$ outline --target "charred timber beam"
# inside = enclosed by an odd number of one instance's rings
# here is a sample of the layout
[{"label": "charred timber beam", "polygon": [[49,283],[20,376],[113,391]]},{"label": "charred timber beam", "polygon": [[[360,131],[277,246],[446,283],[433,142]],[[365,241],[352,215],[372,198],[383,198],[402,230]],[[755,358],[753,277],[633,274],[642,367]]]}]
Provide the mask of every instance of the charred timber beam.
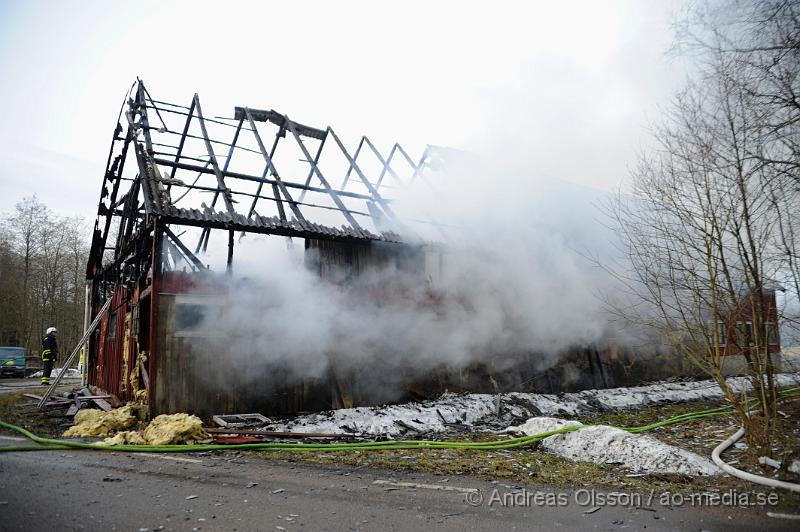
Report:
[{"label": "charred timber beam", "polygon": [[140,124],[144,133],[145,140],[148,153],[153,153],[152,141],[148,116],[147,113],[147,108],[143,83],[139,81],[137,93],[136,108],[140,114]]},{"label": "charred timber beam", "polygon": [[[230,144],[226,142],[214,139],[209,139],[209,143],[230,147]],[[246,151],[256,154],[260,153],[256,150],[241,146],[236,146],[235,149]],[[192,139],[205,140],[202,136],[193,135],[188,133],[184,137]],[[168,130],[163,132],[163,133],[175,135],[181,135],[181,133],[174,131]],[[149,127],[145,128],[143,125],[142,129],[158,129],[147,126]]]},{"label": "charred timber beam", "polygon": [[[243,121],[239,119],[235,131],[226,159],[224,166],[222,169],[222,176],[228,170],[231,159],[243,125]],[[219,187],[215,192],[211,204],[211,208],[215,207],[218,198],[221,192],[226,199],[232,204],[231,192],[227,190],[219,190]],[[209,235],[208,231],[205,231],[201,234],[200,241],[206,240],[203,245],[203,250],[207,249]]]},{"label": "charred timber beam", "polygon": [[[124,204],[124,214],[122,219],[125,223],[124,226],[125,228],[124,233],[120,229],[120,235],[124,234],[120,241],[127,241],[133,232],[134,226],[138,218],[137,215],[139,211],[138,199],[139,191],[141,184],[141,178],[139,177],[132,183],[131,188],[126,196]],[[120,226],[122,230],[122,223]]]},{"label": "charred timber beam", "polygon": [[[323,130],[304,125],[297,122],[292,121],[286,116],[273,110],[268,110],[250,109],[254,121],[270,122],[284,129],[294,129],[299,135],[312,138],[319,140],[323,140],[327,133]],[[234,112],[234,118],[238,120],[246,117],[246,108],[236,106]]]},{"label": "charred timber beam", "polygon": [[[358,159],[366,137],[363,135],[355,151],[353,158],[354,161]],[[352,163],[349,167],[342,184],[340,188],[343,189],[345,188],[348,182],[353,170],[353,166]]]},{"label": "charred timber beam", "polygon": [[[248,218],[254,214],[258,200],[261,196],[261,192],[263,188],[264,182],[258,184],[257,190],[247,214]],[[281,138],[285,137],[285,131],[281,129],[276,133],[269,155],[271,160],[274,156],[279,142]],[[287,220],[282,201],[278,201],[277,204],[279,214],[282,220]],[[279,198],[279,192],[276,182],[271,185],[273,191],[273,195],[275,198]],[[270,167],[266,165],[261,177],[266,179],[270,174]],[[257,132],[257,129],[252,130]]]},{"label": "charred timber beam", "polygon": [[[175,163],[180,161],[186,138],[194,112],[195,106],[194,98],[189,109],[182,133],[175,156]],[[177,168],[173,167],[170,175],[170,179],[174,179]],[[167,188],[169,192],[172,185],[170,183]]]},{"label": "charred timber beam", "polygon": [[[144,84],[139,79],[140,86],[143,90],[144,94],[147,98],[142,101],[143,102],[145,113],[147,108],[153,108],[161,123],[164,130],[168,129],[159,109],[155,104],[149,92]],[[147,99],[151,102],[152,106],[147,106]]]},{"label": "charred timber beam", "polygon": [[[195,157],[182,154],[180,158],[197,162],[205,163],[209,160],[206,158]],[[153,154],[155,156],[168,156],[172,157],[176,155],[175,153],[160,151],[154,151]],[[170,190],[171,182],[167,189]]]},{"label": "charred timber beam", "polygon": [[330,185],[311,156],[301,138],[295,126],[287,115],[286,120],[287,129],[291,132],[302,151],[304,156],[311,166],[312,169],[325,189],[351,226],[358,231],[362,230],[360,225],[347,210],[337,192]]},{"label": "charred timber beam", "polygon": [[118,255],[112,262],[97,268],[93,276],[87,278],[95,279],[119,270],[119,266],[124,262],[138,258],[142,255],[150,252],[150,246],[147,242],[150,237],[151,226],[143,225],[129,240],[121,245]]},{"label": "charred timber beam", "polygon": [[357,163],[350,155],[339,138],[336,134],[333,129],[329,127],[328,131],[331,135],[364,185],[367,187],[373,200],[380,205],[383,210],[391,217],[395,219],[397,218],[395,214],[387,202],[385,202],[377,190],[363,173]]},{"label": "charred timber beam", "polygon": [[414,181],[414,179],[418,177],[421,173],[424,168],[425,161],[429,154],[430,150],[430,145],[428,145],[419,160],[418,164],[414,165],[414,172],[409,180],[409,184]]},{"label": "charred timber beam", "polygon": [[[402,147],[402,146],[396,143],[398,150],[412,168],[412,169],[416,170],[417,166],[408,154]],[[421,159],[421,163],[427,154],[427,147],[424,153]]]},{"label": "charred timber beam", "polygon": [[[237,124],[233,138],[223,167],[221,175],[224,177],[225,173],[228,169],[239,137],[242,127],[243,121],[240,120]],[[220,191],[214,193],[211,206],[214,207],[218,198]],[[225,195],[225,191],[222,191],[223,196]]]},{"label": "charred timber beam", "polygon": [[[241,196],[249,198],[271,201],[275,201],[274,197],[262,195],[255,193],[232,190],[230,192],[232,196]],[[177,184],[174,186],[193,190],[197,190],[207,192],[217,192],[219,189],[215,187],[187,184]],[[300,206],[336,211],[340,211],[337,207],[317,204],[313,203],[296,201],[295,203]],[[371,216],[369,213],[353,209],[348,209],[349,213],[365,216]],[[116,215],[122,215],[123,211],[118,210],[113,212]],[[143,217],[145,213],[137,212],[138,217]],[[253,210],[248,214],[247,219],[256,211]],[[104,212],[109,212],[108,208],[103,205]],[[285,221],[287,220],[284,215],[280,218]],[[171,205],[175,206],[178,201],[174,201]]]},{"label": "charred timber beam", "polygon": [[232,266],[234,250],[234,230],[228,230],[228,244],[227,257],[226,270],[228,274],[232,274]]},{"label": "charred timber beam", "polygon": [[385,159],[370,140],[366,137],[364,137],[369,147],[375,156],[376,156],[383,166],[383,168],[376,184],[376,188],[379,188],[386,173],[388,172],[395,180],[401,184],[403,184],[402,180],[391,167],[391,161],[398,148],[401,146],[397,143],[393,146],[387,158]]},{"label": "charred timber beam", "polygon": [[[134,129],[130,123],[127,131],[120,154],[111,162],[114,146],[117,141],[116,133],[121,127],[118,122],[117,129],[113,140],[109,157],[109,164],[107,167],[101,191],[101,199],[98,207],[98,211],[105,206],[103,202],[104,195],[102,191],[107,191],[106,186],[110,185],[112,190],[109,199],[109,206],[115,205],[121,182],[125,163],[129,146],[133,137],[132,130]],[[101,247],[106,245],[112,221],[112,215],[106,215],[103,226],[103,231],[98,233],[100,241],[98,243]],[[94,266],[100,267],[99,263]]]},{"label": "charred timber beam", "polygon": [[[105,206],[106,205],[101,205],[98,210],[98,214],[102,216],[110,215],[113,216],[121,216],[126,215],[125,211],[118,209],[111,209]],[[138,219],[144,218],[144,213],[140,212],[136,212],[134,216]]]},{"label": "charred timber beam", "polygon": [[204,264],[183,244],[179,237],[178,237],[165,225],[163,228],[165,233],[173,244],[194,264],[197,269],[201,270],[205,270],[206,268]]},{"label": "charred timber beam", "polygon": [[[305,221],[305,218],[280,177],[275,167],[271,157],[268,153],[264,145],[259,133],[256,128],[252,112],[249,108],[245,108],[245,114],[254,133],[258,145],[267,165],[267,173],[264,177],[268,177],[270,171],[274,177],[275,183],[274,187],[279,189],[289,203],[290,208],[298,220]],[[283,211],[280,196],[276,194],[275,199],[281,212]],[[280,218],[285,219],[285,214]]]},{"label": "charred timber beam", "polygon": [[[223,197],[227,210],[231,215],[235,215],[235,210],[229,196],[224,180],[224,176],[221,171],[217,162],[215,154],[212,146],[209,137],[203,116],[198,94],[194,94],[194,101],[203,138],[214,172],[216,176],[219,188],[223,190]],[[232,143],[231,149],[234,147]],[[238,129],[237,136],[238,138]]]},{"label": "charred timber beam", "polygon": [[[306,178],[305,185],[309,186],[312,178],[314,174],[314,166],[318,164],[323,149],[327,138],[327,135],[321,139],[321,140],[314,158],[313,163]],[[306,194],[307,190],[303,190],[300,195],[299,202],[303,200]]]},{"label": "charred timber beam", "polygon": [[[157,111],[184,116],[190,116],[191,107],[180,106],[181,109],[185,109],[190,110],[189,113],[172,109],[168,109],[163,107],[159,107],[155,105],[152,105],[147,108],[151,108]],[[205,117],[205,121],[208,123],[212,123],[232,128],[236,127],[235,125],[221,120],[216,120],[211,118]],[[151,99],[151,103],[164,103],[162,102],[157,102]]]},{"label": "charred timber beam", "polygon": [[148,164],[148,157],[140,142],[134,144],[136,159],[139,169],[139,175],[143,183],[143,195],[145,206],[145,210],[147,214],[158,212],[161,208],[161,202],[160,198],[154,197],[155,192],[152,189],[152,181],[154,178],[153,171]]},{"label": "charred timber beam", "polygon": [[279,236],[349,242],[363,242],[369,240],[380,240],[389,242],[400,241],[399,237],[395,240],[390,237],[380,237],[364,231],[348,233],[338,229],[326,227],[316,224],[310,229],[302,229],[298,223],[294,223],[295,227],[288,226],[248,223],[242,223],[234,221],[216,219],[209,217],[194,219],[180,216],[164,215],[159,217],[162,224],[172,224],[224,230],[232,230],[240,232],[272,235]]},{"label": "charred timber beam", "polygon": [[[168,159],[156,158],[153,163],[169,167],[175,166],[180,169],[208,174],[214,174],[213,170],[196,165],[185,163],[177,163]],[[261,182],[272,185],[278,183],[272,179],[231,171],[227,171],[224,176],[255,182]],[[287,188],[292,188],[311,192],[328,193],[328,189],[321,188],[287,181],[282,181]],[[349,197],[357,199],[372,200],[372,196],[348,191],[336,190],[334,192],[340,196]],[[390,202],[393,200],[387,199],[385,200]]]}]

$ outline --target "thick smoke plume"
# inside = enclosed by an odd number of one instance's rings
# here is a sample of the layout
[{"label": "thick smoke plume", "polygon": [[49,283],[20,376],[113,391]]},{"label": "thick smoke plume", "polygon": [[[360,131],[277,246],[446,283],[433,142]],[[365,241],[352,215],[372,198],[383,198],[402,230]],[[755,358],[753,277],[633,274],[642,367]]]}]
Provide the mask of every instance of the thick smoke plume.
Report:
[{"label": "thick smoke plume", "polygon": [[399,393],[400,383],[423,379],[436,369],[460,370],[476,363],[490,363],[495,370],[513,364],[516,356],[533,353],[538,371],[554,365],[566,350],[596,343],[612,334],[599,293],[611,287],[611,279],[584,257],[602,254],[611,237],[601,223],[595,205],[601,194],[585,188],[507,168],[456,158],[445,171],[433,172],[398,197],[397,210],[409,220],[434,218],[440,226],[409,224],[406,237],[427,242],[427,274],[408,273],[391,264],[344,283],[332,283],[306,268],[302,241],[286,246],[283,238],[248,236],[237,245],[233,272],[228,281],[223,311],[208,318],[207,328],[216,332],[215,349],[223,350],[227,359],[242,362],[242,372],[264,364],[281,369],[280,383],[260,383],[261,387],[326,377],[332,369],[340,376],[355,376],[375,383],[374,399],[390,400]]}]

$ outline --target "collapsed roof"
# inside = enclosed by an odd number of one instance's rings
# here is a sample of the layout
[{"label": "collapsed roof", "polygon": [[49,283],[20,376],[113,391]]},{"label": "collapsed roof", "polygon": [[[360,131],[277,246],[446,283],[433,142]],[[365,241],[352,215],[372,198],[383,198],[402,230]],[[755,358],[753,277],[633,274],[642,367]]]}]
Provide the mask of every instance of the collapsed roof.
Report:
[{"label": "collapsed roof", "polygon": [[[399,242],[416,234],[398,217],[386,192],[409,185],[434,163],[441,148],[427,146],[420,157],[414,158],[397,142],[384,154],[364,135],[351,154],[331,126],[320,128],[304,125],[277,111],[235,106],[233,117],[205,116],[197,93],[186,106],[154,99],[140,79],[132,85],[120,111],[104,176],[87,277],[96,277],[102,270],[117,269],[142,249],[141,238],[157,219],[172,246],[191,266],[204,267],[194,254],[207,248],[211,229],[228,230],[232,249],[234,232],[251,233],[330,240]],[[197,243],[184,242],[168,228],[169,224],[202,228]],[[135,154],[135,163],[127,162],[129,150]],[[116,244],[108,242],[115,231]]]}]

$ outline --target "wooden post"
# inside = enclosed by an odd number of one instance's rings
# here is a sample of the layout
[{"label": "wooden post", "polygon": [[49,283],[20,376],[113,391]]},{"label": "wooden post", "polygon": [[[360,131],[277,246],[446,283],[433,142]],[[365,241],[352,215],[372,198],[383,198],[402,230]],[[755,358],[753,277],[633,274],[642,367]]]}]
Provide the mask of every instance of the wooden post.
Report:
[{"label": "wooden post", "polygon": [[227,266],[226,270],[228,274],[232,274],[232,265],[234,246],[234,231],[229,229],[228,242]]}]

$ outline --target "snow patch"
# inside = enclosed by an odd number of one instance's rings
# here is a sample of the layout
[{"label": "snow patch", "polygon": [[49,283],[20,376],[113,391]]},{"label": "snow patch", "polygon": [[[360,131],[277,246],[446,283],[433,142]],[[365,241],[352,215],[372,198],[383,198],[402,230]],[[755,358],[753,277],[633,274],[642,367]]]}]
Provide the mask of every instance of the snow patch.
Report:
[{"label": "snow patch", "polygon": [[[80,378],[81,374],[78,370],[73,368],[69,368],[64,375],[64,378]],[[64,368],[54,368],[51,373],[51,379],[54,379],[60,375]],[[43,372],[44,371],[40,370],[28,376],[28,378],[40,378],[43,376]]]},{"label": "snow patch", "polygon": [[570,426],[584,426],[580,422],[572,420],[566,420],[550,417],[535,417],[528,420],[521,425],[508,427],[504,432],[520,435],[532,436],[561,429]]},{"label": "snow patch", "polygon": [[[435,400],[397,405],[348,408],[301,416],[284,422],[268,424],[265,429],[291,432],[346,433],[377,437],[413,437],[428,433],[444,432],[458,426],[476,430],[492,431],[533,417],[550,416],[574,416],[698,400],[722,399],[723,395],[717,383],[712,380],[686,382],[663,382],[637,387],[595,390],[558,394],[509,393],[503,394],[445,394]],[[787,386],[800,384],[800,372],[776,375],[777,386]],[[749,388],[749,381],[743,377],[731,377],[728,382],[737,394]]]},{"label": "snow patch", "polygon": [[[632,434],[621,429],[603,425],[592,425],[578,430],[555,435],[545,438],[540,444],[542,450],[571,460],[596,463],[619,464],[636,472],[680,474],[694,476],[719,474],[720,470],[710,461],[696,454],[662,442],[650,436]],[[507,428],[507,432],[531,436],[548,432],[569,426],[582,426],[579,422],[547,417],[538,417],[530,419],[521,425]]]},{"label": "snow patch", "polygon": [[471,426],[479,420],[497,413],[497,406],[495,396],[484,394],[474,394],[462,395],[446,394],[435,401],[374,407],[360,407],[336,410],[302,416],[287,422],[267,425],[272,430],[302,432],[335,433],[347,433],[371,436],[395,437],[404,434],[432,432],[442,432],[450,425],[462,425]]}]

